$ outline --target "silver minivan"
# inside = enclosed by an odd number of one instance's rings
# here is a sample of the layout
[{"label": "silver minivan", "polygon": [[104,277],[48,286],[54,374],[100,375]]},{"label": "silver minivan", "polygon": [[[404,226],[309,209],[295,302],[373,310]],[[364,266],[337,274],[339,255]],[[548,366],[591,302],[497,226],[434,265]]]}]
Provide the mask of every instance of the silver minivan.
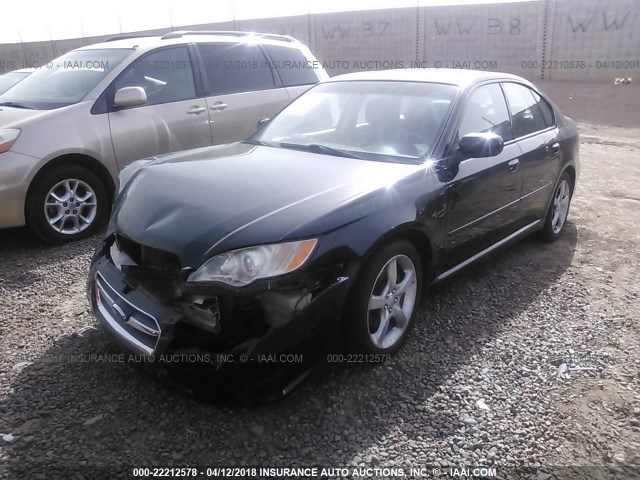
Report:
[{"label": "silver minivan", "polygon": [[39,236],[47,241],[61,243],[90,235],[106,220],[119,171],[132,161],[171,152],[238,141],[254,133],[258,120],[272,116],[312,85],[329,77],[305,45],[288,36],[239,32],[195,32],[172,32],[160,37],[120,37],[71,51],[42,67],[0,96],[0,228],[27,225]]}]

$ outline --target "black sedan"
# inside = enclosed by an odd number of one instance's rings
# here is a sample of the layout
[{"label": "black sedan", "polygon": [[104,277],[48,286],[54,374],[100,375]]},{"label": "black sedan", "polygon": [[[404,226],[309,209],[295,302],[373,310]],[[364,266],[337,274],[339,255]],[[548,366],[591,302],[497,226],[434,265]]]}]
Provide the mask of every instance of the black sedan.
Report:
[{"label": "black sedan", "polygon": [[328,341],[339,341],[350,352],[382,358],[397,351],[410,331],[424,286],[445,278],[509,242],[535,232],[547,241],[561,236],[578,174],[578,133],[574,121],[562,115],[550,100],[526,80],[509,74],[443,69],[370,72],[339,76],[311,88],[244,142],[168,155],[132,164],[122,172],[110,226],[92,261],[88,287],[94,312],[106,329],[129,350],[147,357],[205,359],[217,369],[228,367],[237,372],[262,363],[293,360],[321,348]]}]

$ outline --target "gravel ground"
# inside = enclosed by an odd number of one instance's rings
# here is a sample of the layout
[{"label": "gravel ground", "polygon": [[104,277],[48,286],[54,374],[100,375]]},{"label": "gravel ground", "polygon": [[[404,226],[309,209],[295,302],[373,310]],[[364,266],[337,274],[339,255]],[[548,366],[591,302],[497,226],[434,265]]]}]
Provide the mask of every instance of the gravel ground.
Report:
[{"label": "gravel ground", "polygon": [[582,172],[564,237],[553,245],[528,238],[430,291],[422,305],[416,327],[407,345],[391,362],[381,365],[338,365],[322,367],[286,400],[253,408],[206,404],[167,389],[129,363],[65,362],[63,355],[117,352],[89,314],[84,285],[94,239],[58,248],[41,247],[25,230],[0,231],[0,434],[0,478],[55,478],[50,467],[165,465],[381,466],[414,467],[429,465],[495,465],[500,479],[515,475],[522,466],[546,466],[554,477],[566,478],[568,471],[551,468],[558,465],[601,466],[602,470],[580,470],[578,474],[595,478],[615,475],[628,478],[635,473],[628,466],[640,464],[640,354],[639,329],[640,193],[640,130],[582,125]]}]

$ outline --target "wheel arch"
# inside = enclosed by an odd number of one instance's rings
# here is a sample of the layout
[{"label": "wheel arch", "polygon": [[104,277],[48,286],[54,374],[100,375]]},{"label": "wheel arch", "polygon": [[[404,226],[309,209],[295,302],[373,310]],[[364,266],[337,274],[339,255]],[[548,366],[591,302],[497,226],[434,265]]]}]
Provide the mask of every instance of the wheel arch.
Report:
[{"label": "wheel arch", "polygon": [[562,171],[559,176],[559,178],[566,172],[568,173],[571,179],[571,184],[572,190],[575,190],[577,173],[574,165],[568,163]]},{"label": "wheel arch", "polygon": [[560,171],[552,186],[552,189],[544,211],[541,217],[544,219],[553,201],[554,195],[557,187],[564,173],[568,173],[571,181],[572,195],[575,190],[575,188],[577,177],[577,173],[575,165],[569,163],[564,165]]},{"label": "wheel arch", "polygon": [[[369,282],[373,280],[375,285],[377,271],[364,267],[370,265],[383,250],[398,241],[406,241],[415,248],[420,260],[423,282],[416,294],[416,302],[412,310],[411,321],[415,322],[416,312],[419,307],[421,299],[432,276],[433,252],[431,238],[425,230],[424,226],[415,223],[411,223],[393,228],[377,239],[360,258],[361,264],[355,279],[351,284],[348,294],[351,299],[345,306],[341,320],[344,331],[345,346],[350,349],[349,352],[373,353],[375,348],[381,349],[385,348],[384,353],[394,353],[404,342],[412,325],[407,323],[407,328],[401,333],[401,337],[390,346],[372,345],[369,330],[363,328],[362,317],[363,309],[371,293]],[[402,250],[395,250],[396,254]]]},{"label": "wheel arch", "polygon": [[392,230],[378,239],[367,251],[364,257],[365,262],[381,249],[393,242],[399,240],[407,240],[415,249],[420,257],[424,283],[426,285],[431,282],[434,272],[435,253],[431,236],[419,225],[413,224],[409,224]]},{"label": "wheel arch", "polygon": [[[93,157],[85,154],[75,153],[61,155],[49,161],[41,167],[31,181],[27,191],[26,198],[28,199],[33,190],[34,186],[40,179],[52,169],[58,166],[65,165],[72,165],[82,167],[87,169],[98,177],[102,182],[107,192],[109,204],[111,203],[115,190],[115,183],[112,176],[107,168],[99,161]],[[25,210],[27,207],[27,202],[25,202]]]}]

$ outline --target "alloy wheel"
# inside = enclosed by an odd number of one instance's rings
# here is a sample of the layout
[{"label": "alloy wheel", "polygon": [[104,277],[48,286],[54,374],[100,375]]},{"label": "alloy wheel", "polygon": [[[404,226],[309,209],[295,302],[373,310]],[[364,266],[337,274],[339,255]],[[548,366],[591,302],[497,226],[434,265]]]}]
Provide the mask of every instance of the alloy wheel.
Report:
[{"label": "alloy wheel", "polygon": [[387,262],[378,274],[369,298],[368,309],[368,328],[371,341],[377,348],[386,349],[393,347],[402,337],[407,328],[415,306],[417,295],[417,274],[415,265],[409,257],[401,254],[393,257]]},{"label": "alloy wheel", "polygon": [[53,186],[45,198],[44,211],[47,222],[57,232],[68,235],[73,235],[81,232],[89,228],[95,219],[97,212],[97,200],[95,192],[89,184],[81,180],[75,179],[66,179]]},{"label": "alloy wheel", "polygon": [[553,201],[553,210],[551,223],[553,232],[556,234],[562,229],[566,220],[568,214],[571,192],[569,183],[565,178],[558,186]]}]

